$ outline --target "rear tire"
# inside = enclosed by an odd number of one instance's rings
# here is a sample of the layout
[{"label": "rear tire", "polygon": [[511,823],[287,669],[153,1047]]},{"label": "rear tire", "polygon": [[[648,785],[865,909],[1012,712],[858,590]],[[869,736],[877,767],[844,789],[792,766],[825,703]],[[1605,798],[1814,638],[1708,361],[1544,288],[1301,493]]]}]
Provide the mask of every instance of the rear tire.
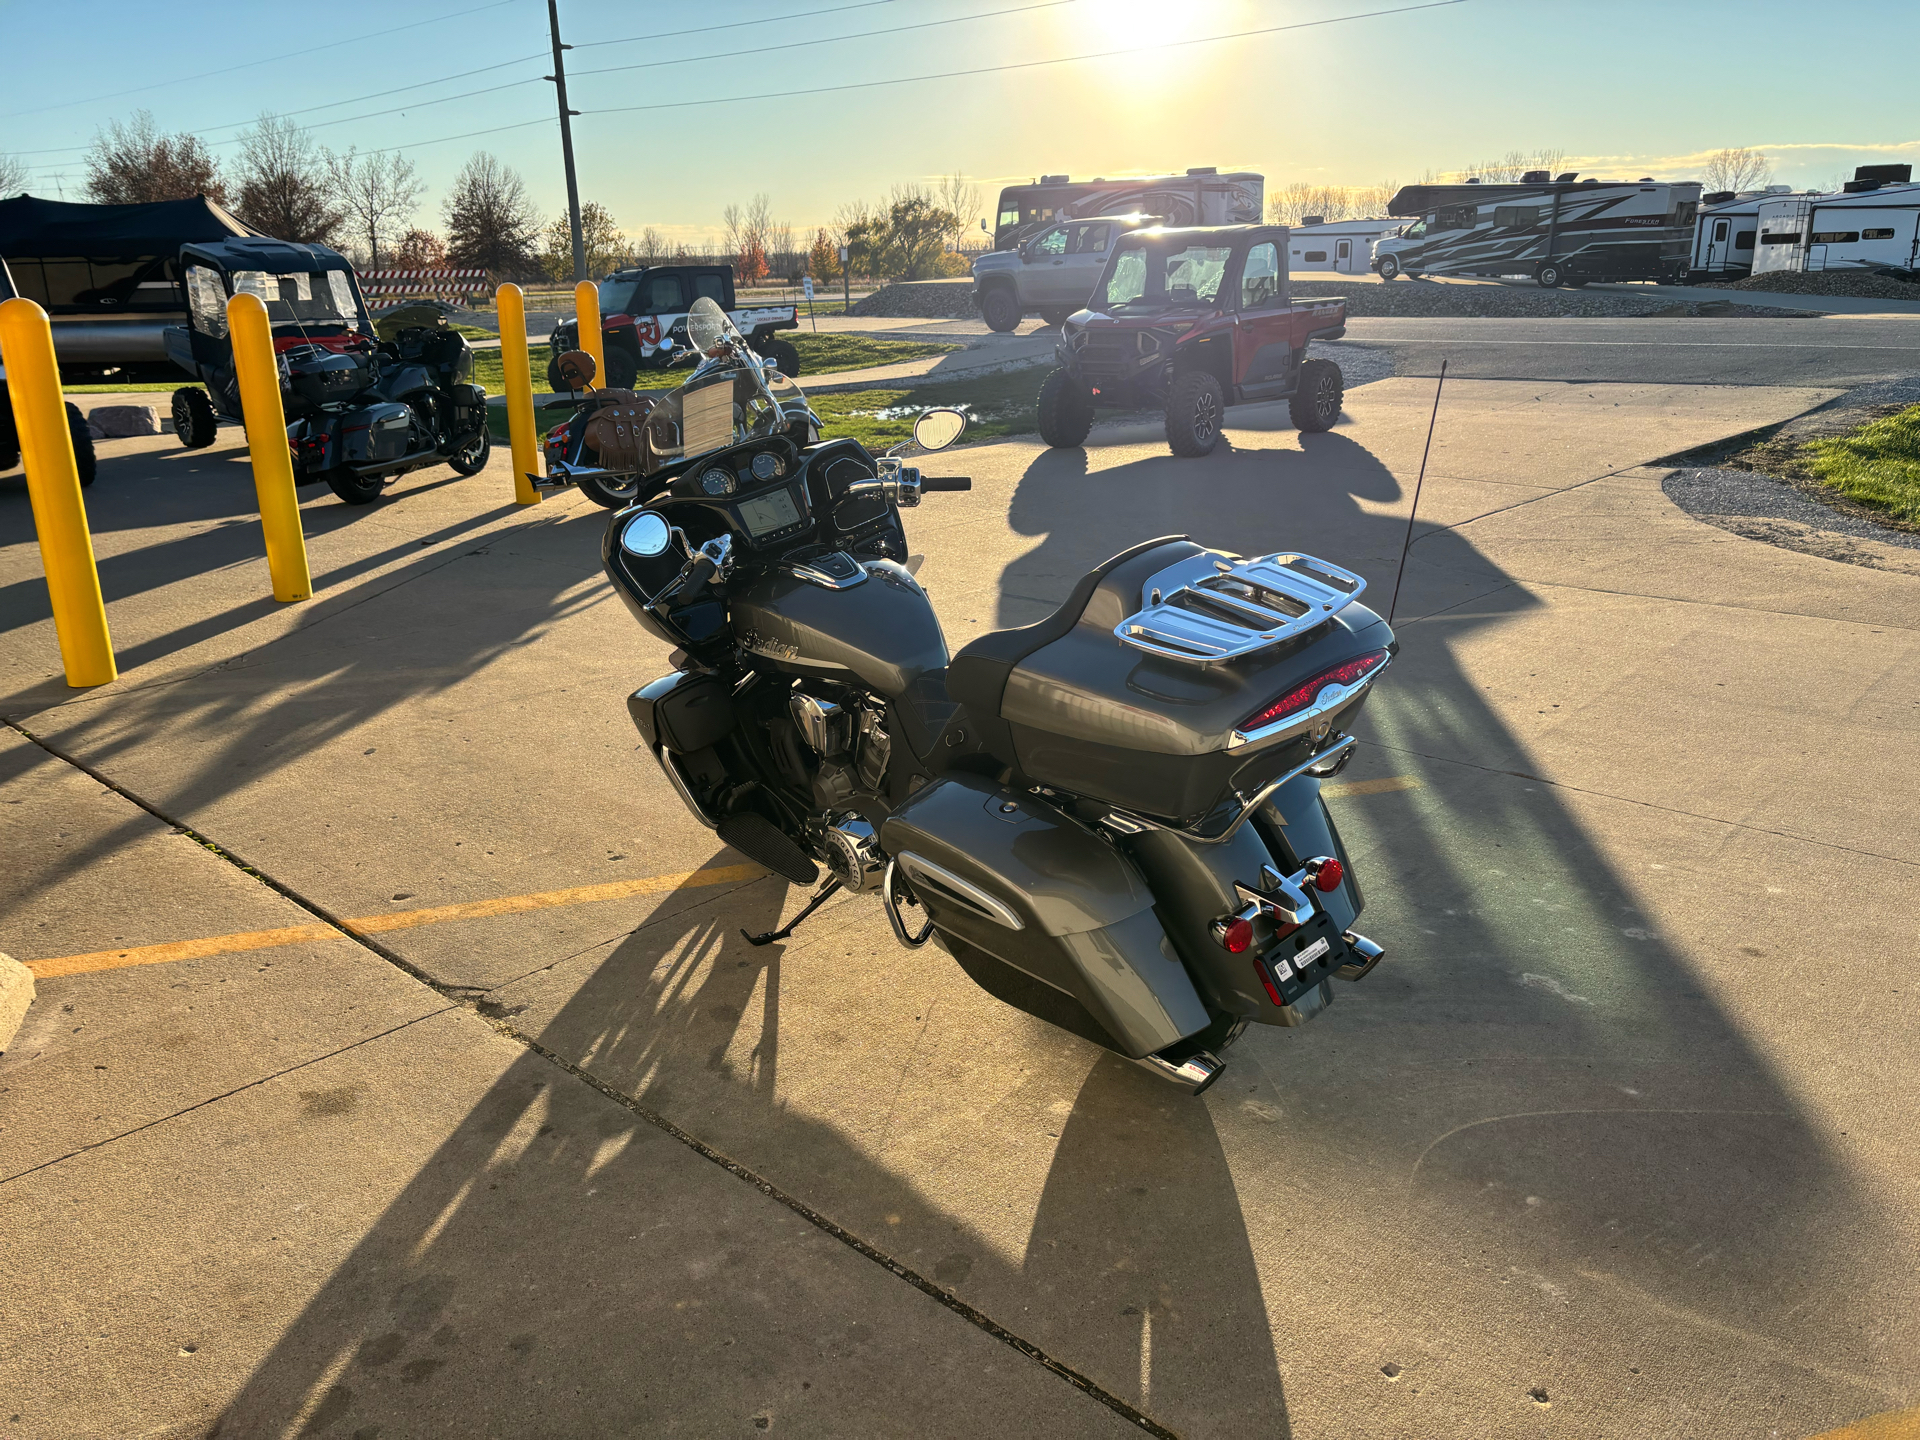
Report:
[{"label": "rear tire", "polygon": [[615,486],[595,477],[582,477],[576,487],[589,499],[599,506],[612,510],[622,509],[634,503],[638,497],[639,482],[637,477],[629,478],[623,485]]},{"label": "rear tire", "polygon": [[1084,385],[1074,379],[1065,367],[1057,367],[1048,374],[1040,390],[1037,406],[1040,435],[1045,443],[1056,448],[1080,447],[1089,434],[1094,416],[1092,399]]},{"label": "rear tire", "polygon": [[801,371],[801,360],[797,349],[792,343],[782,340],[771,340],[766,347],[763,354],[774,361],[779,372],[790,379],[799,378]]},{"label": "rear tire", "polygon": [[184,387],[173,392],[171,411],[176,433],[183,447],[190,450],[200,449],[212,445],[217,435],[217,418],[207,391],[198,387]]},{"label": "rear tire", "polygon": [[1301,366],[1297,387],[1289,400],[1290,415],[1298,431],[1307,433],[1328,431],[1340,417],[1344,393],[1344,376],[1337,365],[1326,359],[1310,359]]},{"label": "rear tire", "polygon": [[337,466],[325,472],[323,477],[330,488],[345,503],[351,505],[366,505],[378,498],[384,486],[382,478],[378,476],[361,477],[346,466]]},{"label": "rear tire", "polygon": [[1165,436],[1170,449],[1177,456],[1196,458],[1209,454],[1219,442],[1224,406],[1223,392],[1219,382],[1209,371],[1190,371],[1178,377],[1170,389],[1164,421]]},{"label": "rear tire", "polygon": [[1536,276],[1537,284],[1544,289],[1560,288],[1564,279],[1564,274],[1560,266],[1551,262],[1545,262],[1537,269]]},{"label": "rear tire", "polygon": [[97,470],[97,459],[87,420],[73,403],[66,403],[69,430],[79,482],[82,487],[90,486],[94,481]]},{"label": "rear tire", "polygon": [[1005,286],[997,286],[985,295],[980,303],[982,317],[991,330],[1002,333],[1011,332],[1017,328],[1023,316],[1022,308],[1013,291]]},{"label": "rear tire", "polygon": [[449,457],[447,464],[461,476],[472,476],[484,470],[489,461],[491,452],[491,434],[483,428],[477,439],[465,449]]},{"label": "rear tire", "polygon": [[1401,266],[1396,257],[1392,255],[1383,256],[1379,264],[1378,273],[1383,281],[1391,281],[1397,278],[1401,273]]}]

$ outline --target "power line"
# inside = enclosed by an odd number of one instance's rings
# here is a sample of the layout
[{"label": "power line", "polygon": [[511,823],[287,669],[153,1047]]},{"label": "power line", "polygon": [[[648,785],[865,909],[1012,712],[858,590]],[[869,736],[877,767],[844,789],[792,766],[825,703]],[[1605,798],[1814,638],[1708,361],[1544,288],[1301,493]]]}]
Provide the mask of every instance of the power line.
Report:
[{"label": "power line", "polygon": [[723,52],[573,72],[576,77],[664,67],[716,59],[726,59],[813,46],[843,43],[847,41],[902,33],[1049,8],[1077,2],[1077,0],[1040,0],[1040,2],[998,10],[855,33],[849,35],[811,39],[759,47],[746,51]]},{"label": "power line", "polygon": [[431,24],[436,24],[512,4],[516,0],[490,0],[490,3],[430,19],[413,22],[386,30],[305,47],[299,51],[250,60],[242,63],[192,75],[176,77],[142,86],[45,105],[37,105],[26,111],[0,113],[0,118],[9,118],[117,98],[208,78],[287,59],[304,58],[320,51],[374,39]]},{"label": "power line", "polygon": [[1370,18],[1378,18],[1461,4],[1467,0],[1429,0],[1425,3],[1350,15],[1252,29],[1220,35],[1142,45],[1101,52],[1043,60],[1005,63],[949,72],[750,95],[728,95],[695,100],[597,109],[583,113],[597,115],[635,113],[782,98],[791,98],[902,85],[1113,58],[1150,51],[1159,51],[1317,27]]},{"label": "power line", "polygon": [[879,5],[895,3],[895,0],[860,0],[860,3],[848,4],[808,11],[801,11],[753,20],[674,31],[579,43],[569,47],[576,50],[657,39],[670,38],[775,23],[852,10],[873,8]]}]

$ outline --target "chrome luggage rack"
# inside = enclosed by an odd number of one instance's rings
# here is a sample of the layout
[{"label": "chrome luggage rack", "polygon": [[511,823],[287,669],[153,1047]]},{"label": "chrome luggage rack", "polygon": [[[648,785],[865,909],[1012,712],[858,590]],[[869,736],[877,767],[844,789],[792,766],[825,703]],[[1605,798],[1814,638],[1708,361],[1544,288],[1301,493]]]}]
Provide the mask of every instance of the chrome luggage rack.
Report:
[{"label": "chrome luggage rack", "polygon": [[[1213,574],[1200,575],[1163,596],[1158,588],[1150,592],[1147,605],[1115,627],[1114,634],[1124,644],[1157,657],[1206,666],[1228,662],[1301,635],[1319,625],[1356,600],[1366,588],[1366,581],[1352,572],[1310,555],[1283,552],[1236,562],[1213,558]],[[1204,563],[1207,557],[1196,557],[1192,564]]]}]

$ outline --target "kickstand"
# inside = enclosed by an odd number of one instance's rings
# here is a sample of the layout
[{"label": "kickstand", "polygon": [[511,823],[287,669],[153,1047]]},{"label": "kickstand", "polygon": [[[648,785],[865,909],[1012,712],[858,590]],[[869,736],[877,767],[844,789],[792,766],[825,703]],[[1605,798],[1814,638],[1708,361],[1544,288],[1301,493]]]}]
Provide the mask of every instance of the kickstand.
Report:
[{"label": "kickstand", "polygon": [[839,879],[831,879],[812,899],[806,907],[800,912],[784,928],[754,936],[743,928],[740,932],[750,945],[758,947],[786,939],[796,929],[826,901],[842,887]]}]

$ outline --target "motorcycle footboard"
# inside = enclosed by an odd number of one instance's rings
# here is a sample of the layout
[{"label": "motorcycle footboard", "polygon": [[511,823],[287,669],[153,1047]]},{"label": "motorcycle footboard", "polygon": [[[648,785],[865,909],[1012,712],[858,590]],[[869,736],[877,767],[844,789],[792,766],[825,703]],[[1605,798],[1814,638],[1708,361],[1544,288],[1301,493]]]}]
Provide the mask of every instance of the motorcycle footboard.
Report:
[{"label": "motorcycle footboard", "polygon": [[[1075,823],[1036,798],[975,777],[952,777],[925,788],[884,823],[879,840],[905,882],[956,956],[978,951],[962,962],[985,989],[1025,1011],[1137,1060],[1205,1029],[1212,1019],[1185,968],[1165,939],[1148,887],[1134,866],[1105,838]],[[1061,1005],[1035,985],[1059,993]],[[1078,1024],[1083,1012],[1094,1029]]]}]

